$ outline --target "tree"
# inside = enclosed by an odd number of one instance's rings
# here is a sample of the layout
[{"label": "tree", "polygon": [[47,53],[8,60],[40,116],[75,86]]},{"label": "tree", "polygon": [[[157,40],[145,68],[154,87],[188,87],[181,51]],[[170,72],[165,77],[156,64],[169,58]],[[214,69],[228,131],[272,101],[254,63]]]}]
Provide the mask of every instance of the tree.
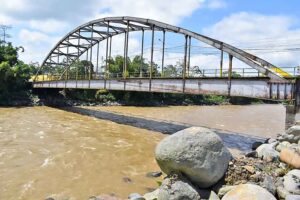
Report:
[{"label": "tree", "polygon": [[18,59],[18,52],[19,48],[14,48],[10,42],[6,45],[2,42],[0,42],[0,104],[3,104],[3,102],[7,102],[12,99],[17,98],[23,98],[28,97],[29,89],[28,81],[30,77],[36,73],[36,69],[34,66],[28,65]]}]

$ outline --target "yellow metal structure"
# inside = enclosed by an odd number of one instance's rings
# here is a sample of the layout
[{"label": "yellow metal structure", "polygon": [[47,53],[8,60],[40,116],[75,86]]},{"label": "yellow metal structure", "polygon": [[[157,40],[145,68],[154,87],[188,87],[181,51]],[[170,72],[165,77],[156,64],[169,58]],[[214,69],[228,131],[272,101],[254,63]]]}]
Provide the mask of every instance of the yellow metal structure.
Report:
[{"label": "yellow metal structure", "polygon": [[292,76],[292,75],[280,68],[276,67],[272,67],[271,70],[275,72],[285,78],[291,78]]}]

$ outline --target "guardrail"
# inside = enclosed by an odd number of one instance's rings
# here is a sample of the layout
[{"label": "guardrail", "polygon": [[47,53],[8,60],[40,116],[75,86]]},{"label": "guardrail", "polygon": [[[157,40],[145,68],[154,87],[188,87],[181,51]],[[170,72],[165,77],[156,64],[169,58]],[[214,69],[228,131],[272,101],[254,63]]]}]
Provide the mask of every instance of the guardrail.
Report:
[{"label": "guardrail", "polygon": [[[34,77],[32,77],[31,81],[41,82],[44,81],[71,80],[90,80],[109,79],[113,79],[136,78],[150,78],[150,73],[146,72],[140,73],[121,73],[123,72],[117,73],[107,73],[102,72],[98,73],[77,74],[71,73],[67,75],[55,74],[48,73],[46,74],[40,74]],[[206,77],[213,78],[228,77],[228,70],[212,69],[199,69],[190,71],[185,78],[197,78]],[[246,77],[244,78],[253,77],[267,77],[252,68],[234,68],[232,72],[232,78]],[[295,77],[300,75],[300,71],[299,67],[285,67],[281,68],[272,69],[277,73],[278,73],[287,78]],[[163,73],[152,73],[151,78],[182,78],[182,72],[180,71],[172,72],[166,71]]]}]

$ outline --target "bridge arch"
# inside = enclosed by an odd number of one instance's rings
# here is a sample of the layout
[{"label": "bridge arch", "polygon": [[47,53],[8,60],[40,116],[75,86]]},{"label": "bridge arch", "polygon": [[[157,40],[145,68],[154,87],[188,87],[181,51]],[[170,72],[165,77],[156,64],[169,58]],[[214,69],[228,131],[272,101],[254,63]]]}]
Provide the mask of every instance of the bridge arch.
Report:
[{"label": "bridge arch", "polygon": [[[241,61],[273,80],[281,82],[286,82],[286,79],[271,69],[276,69],[275,66],[265,60],[231,45],[215,39],[190,31],[186,29],[149,19],[124,16],[126,17],[111,17],[94,20],[84,24],[76,28],[70,32],[57,43],[44,60],[40,69],[42,71],[45,66],[54,67],[59,65],[64,66],[65,72],[72,63],[78,59],[86,52],[102,41],[106,40],[108,47],[109,39],[116,35],[125,34],[125,47],[127,44],[127,55],[128,53],[128,36],[130,32],[139,31],[152,31],[152,51],[151,66],[153,62],[153,35],[155,31],[170,32],[176,33],[184,35],[186,40],[185,45],[185,66],[187,62],[188,42],[192,38],[204,43],[229,54],[232,62],[233,57]],[[126,48],[124,48],[124,58],[127,58],[126,52]],[[80,41],[86,41],[88,44],[81,44]],[[108,48],[106,48],[106,59],[108,55]],[[61,56],[64,59],[60,59]]]}]

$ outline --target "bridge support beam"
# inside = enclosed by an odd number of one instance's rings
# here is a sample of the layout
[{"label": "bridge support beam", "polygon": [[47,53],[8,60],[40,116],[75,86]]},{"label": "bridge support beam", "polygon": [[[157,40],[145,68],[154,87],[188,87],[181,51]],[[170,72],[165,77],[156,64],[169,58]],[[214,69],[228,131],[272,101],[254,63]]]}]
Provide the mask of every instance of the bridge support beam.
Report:
[{"label": "bridge support beam", "polygon": [[164,29],[163,32],[163,39],[162,46],[163,44],[162,51],[162,64],[161,68],[162,66],[161,73],[161,77],[165,76],[164,75],[164,65],[165,51],[165,35],[166,33]]},{"label": "bridge support beam", "polygon": [[296,78],[294,90],[294,97],[295,101],[294,103],[295,109],[294,107],[295,113],[298,113],[300,110],[300,78]]},{"label": "bridge support beam", "polygon": [[188,40],[189,38],[188,52],[188,59],[187,63],[188,61],[187,68],[187,77],[189,77],[190,73],[190,65],[191,51],[191,39],[192,39],[189,35]]},{"label": "bridge support beam", "polygon": [[231,86],[232,72],[233,58],[233,57],[230,53],[229,56],[229,62],[228,77],[228,94],[229,98],[231,94]]},{"label": "bridge support beam", "polygon": [[144,30],[142,30],[142,37],[141,52],[141,56],[140,71],[140,78],[144,77],[143,76],[143,66],[144,62],[143,64],[144,60]]},{"label": "bridge support beam", "polygon": [[152,30],[151,49],[151,53],[150,68],[149,83],[149,91],[151,91],[152,82],[150,81],[152,81],[153,67],[153,58],[154,54],[153,56],[154,48],[154,43],[155,31],[155,27],[153,26]]},{"label": "bridge support beam", "polygon": [[223,59],[224,55],[222,54],[224,54],[223,50],[221,50],[221,54],[220,65],[220,77],[224,76],[223,75]]}]

